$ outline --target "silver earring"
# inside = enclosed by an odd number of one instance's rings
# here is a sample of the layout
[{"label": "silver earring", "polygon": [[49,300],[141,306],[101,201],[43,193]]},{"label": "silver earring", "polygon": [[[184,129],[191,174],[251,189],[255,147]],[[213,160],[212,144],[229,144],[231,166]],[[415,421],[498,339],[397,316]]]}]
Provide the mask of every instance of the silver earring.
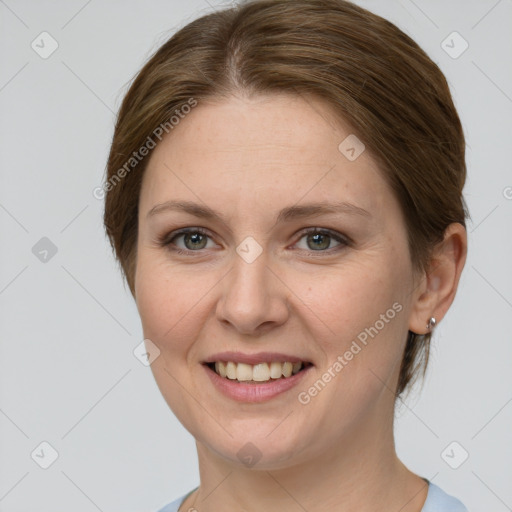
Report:
[{"label": "silver earring", "polygon": [[430,332],[434,326],[435,328],[436,323],[436,319],[433,317],[431,317],[428,322],[426,327]]}]

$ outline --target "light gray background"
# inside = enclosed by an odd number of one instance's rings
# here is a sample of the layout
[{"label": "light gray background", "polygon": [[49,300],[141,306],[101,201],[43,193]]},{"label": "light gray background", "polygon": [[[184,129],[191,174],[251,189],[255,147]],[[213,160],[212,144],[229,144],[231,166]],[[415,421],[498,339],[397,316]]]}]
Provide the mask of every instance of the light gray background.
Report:
[{"label": "light gray background", "polygon": [[[93,189],[102,183],[115,116],[128,83],[149,55],[179,27],[213,8],[206,1],[78,0],[68,1],[0,0],[0,222],[2,238],[0,257],[0,511],[151,512],[199,484],[194,441],[168,409],[149,371],[131,353],[143,338],[135,303],[123,284],[102,229],[103,204],[92,196]],[[512,200],[510,152],[512,127],[512,1],[360,0],[359,4],[391,20],[419,42],[447,75],[467,135],[469,176],[465,192],[473,219],[469,226],[469,256],[454,305],[445,320],[436,328],[430,368],[423,390],[413,393],[397,413],[396,438],[399,455],[412,470],[430,479],[465,502],[473,512],[512,510],[512,389],[510,320],[512,316],[511,238]],[[43,30],[49,32],[60,47],[45,60],[30,47]],[[30,456],[43,440],[55,448],[59,458],[44,470]],[[440,45],[455,30],[469,43],[469,48],[455,60]],[[57,254],[42,263],[31,250],[42,237],[48,237],[57,247]],[[449,454],[453,465],[467,451],[470,457],[457,469],[452,469],[440,454],[453,441],[459,443]],[[43,446],[33,457],[41,462],[50,452]],[[461,41],[447,42],[457,50]]]}]

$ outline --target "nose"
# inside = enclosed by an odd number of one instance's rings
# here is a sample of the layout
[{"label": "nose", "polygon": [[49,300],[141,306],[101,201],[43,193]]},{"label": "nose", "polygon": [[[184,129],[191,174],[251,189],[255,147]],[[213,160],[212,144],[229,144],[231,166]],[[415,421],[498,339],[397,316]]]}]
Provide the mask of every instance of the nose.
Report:
[{"label": "nose", "polygon": [[285,323],[289,315],[289,303],[288,299],[290,291],[279,276],[268,265],[268,261],[264,252],[254,261],[249,263],[239,256],[235,256],[232,269],[223,281],[222,294],[218,301],[216,309],[217,318],[220,322],[242,334],[251,335],[260,335]]}]

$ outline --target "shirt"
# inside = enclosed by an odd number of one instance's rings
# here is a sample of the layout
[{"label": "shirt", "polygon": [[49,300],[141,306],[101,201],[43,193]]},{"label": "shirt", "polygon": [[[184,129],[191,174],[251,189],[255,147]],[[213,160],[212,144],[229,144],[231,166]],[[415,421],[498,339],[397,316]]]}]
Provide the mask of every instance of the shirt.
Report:
[{"label": "shirt", "polygon": [[[456,498],[446,493],[440,488],[431,482],[425,479],[429,485],[427,497],[421,512],[468,512],[467,508]],[[180,506],[186,498],[189,495],[197,489],[196,488],[169,504],[159,510],[158,512],[177,512]],[[182,512],[188,512],[187,510]]]}]

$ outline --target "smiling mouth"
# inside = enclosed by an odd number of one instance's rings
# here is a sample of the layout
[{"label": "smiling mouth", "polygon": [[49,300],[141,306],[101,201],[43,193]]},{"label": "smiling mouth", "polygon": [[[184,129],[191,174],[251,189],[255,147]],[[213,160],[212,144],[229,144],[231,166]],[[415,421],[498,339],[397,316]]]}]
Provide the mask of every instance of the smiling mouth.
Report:
[{"label": "smiling mouth", "polygon": [[312,365],[308,362],[273,362],[269,363],[265,362],[253,365],[242,363],[216,361],[218,362],[204,363],[207,367],[221,377],[234,382],[242,383],[252,383],[257,384],[286,379],[302,371]]}]

